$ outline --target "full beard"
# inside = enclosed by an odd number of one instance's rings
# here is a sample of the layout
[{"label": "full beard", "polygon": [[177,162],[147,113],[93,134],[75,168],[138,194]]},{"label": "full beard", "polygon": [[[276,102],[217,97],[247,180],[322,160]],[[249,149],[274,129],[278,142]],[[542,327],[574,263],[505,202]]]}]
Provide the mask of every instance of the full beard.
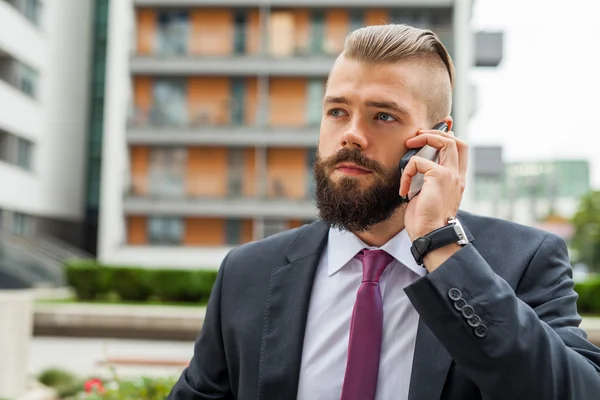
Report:
[{"label": "full beard", "polygon": [[[389,219],[397,209],[405,204],[406,200],[399,195],[400,181],[401,174],[398,168],[386,170],[378,163],[366,157],[358,150],[349,150],[344,148],[334,155],[324,160],[317,154],[313,169],[316,186],[316,202],[319,214],[319,218],[332,227],[353,232],[368,232],[372,226]],[[343,162],[350,162],[372,171],[376,180],[368,188],[362,188],[358,178],[342,176],[336,183],[330,179],[330,175],[334,170],[335,166]]]}]

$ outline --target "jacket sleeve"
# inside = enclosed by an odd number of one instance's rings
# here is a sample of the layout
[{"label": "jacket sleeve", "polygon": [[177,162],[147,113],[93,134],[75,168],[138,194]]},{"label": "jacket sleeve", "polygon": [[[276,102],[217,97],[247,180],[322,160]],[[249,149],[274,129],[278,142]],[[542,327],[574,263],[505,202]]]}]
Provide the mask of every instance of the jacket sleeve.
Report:
[{"label": "jacket sleeve", "polygon": [[600,397],[600,349],[587,341],[587,335],[579,326],[581,319],[577,312],[576,303],[577,299],[565,241],[556,235],[548,234],[542,241],[515,290],[495,272],[471,244],[464,247],[437,269],[405,289],[409,298],[423,320],[450,354],[458,366],[477,384],[485,398],[493,399],[594,400]]},{"label": "jacket sleeve", "polygon": [[228,400],[234,398],[231,389],[221,330],[221,309],[222,287],[227,256],[222,262],[208,302],[204,322],[199,335],[195,343],[193,356],[188,367],[184,370],[166,400]]}]

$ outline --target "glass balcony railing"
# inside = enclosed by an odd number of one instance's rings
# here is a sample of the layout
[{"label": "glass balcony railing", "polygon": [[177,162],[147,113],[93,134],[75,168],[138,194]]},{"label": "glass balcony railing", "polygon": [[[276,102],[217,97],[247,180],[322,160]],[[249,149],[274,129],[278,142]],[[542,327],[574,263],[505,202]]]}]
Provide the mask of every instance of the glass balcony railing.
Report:
[{"label": "glass balcony railing", "polygon": [[241,102],[227,99],[188,103],[184,98],[173,101],[163,101],[159,104],[153,104],[146,107],[134,106],[129,119],[129,126],[136,128],[185,128],[190,129],[206,127],[220,127],[245,125],[252,126],[256,123],[256,112],[250,107],[246,106]]},{"label": "glass balcony railing", "polygon": [[[279,170],[277,174],[270,174],[261,185],[267,191],[260,194],[254,179],[244,179],[240,173],[236,176],[229,176],[225,173],[214,171],[205,172],[200,176],[188,177],[171,175],[160,178],[144,176],[131,176],[124,195],[141,198],[168,200],[235,200],[312,201],[314,191],[314,180],[308,168],[304,171],[293,171],[287,172]],[[300,181],[296,178],[305,175],[304,179]],[[296,179],[283,178],[295,175]]]},{"label": "glass balcony railing", "polygon": [[[213,57],[258,56],[272,58],[317,57],[336,57],[343,49],[347,35],[352,31],[348,28],[339,28],[323,25],[307,26],[302,28],[292,25],[273,26],[265,32],[256,27],[249,26],[229,27],[221,27],[217,30],[201,29],[193,29],[189,23],[184,23],[156,29],[142,29],[137,32],[137,40],[134,54],[142,56],[169,57]],[[447,47],[452,48],[452,41],[453,33],[450,26],[426,26],[435,32]]]},{"label": "glass balcony railing", "polygon": [[[322,113],[321,97],[316,95],[312,102],[305,98],[298,100],[280,100],[272,97],[265,105],[259,105],[255,99],[249,99],[241,101],[227,99],[188,103],[185,98],[174,101],[164,101],[159,104],[155,103],[145,107],[138,105],[133,107],[129,117],[128,125],[132,128],[141,129],[197,129],[223,127],[258,127],[268,129],[318,129],[321,123]],[[293,87],[291,95],[297,92],[299,97],[305,94]],[[259,115],[262,114],[262,123]]]},{"label": "glass balcony railing", "polygon": [[272,58],[306,57],[311,56],[328,56],[335,57],[343,50],[345,39],[349,32],[349,29],[316,29],[317,34],[312,34],[311,29],[297,30],[292,26],[288,29],[278,30],[272,29],[264,42],[266,46],[262,46],[263,40],[261,31],[250,27],[200,31],[194,31],[188,26],[179,26],[166,29],[140,30],[137,34],[137,45],[135,51],[136,55],[147,56],[172,57],[222,57],[262,55]]}]

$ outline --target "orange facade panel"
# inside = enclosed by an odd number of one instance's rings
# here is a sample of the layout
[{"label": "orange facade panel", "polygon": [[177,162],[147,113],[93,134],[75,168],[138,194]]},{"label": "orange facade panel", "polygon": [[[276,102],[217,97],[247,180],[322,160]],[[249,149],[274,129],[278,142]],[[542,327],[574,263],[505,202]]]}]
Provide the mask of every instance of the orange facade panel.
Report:
[{"label": "orange facade panel", "polygon": [[304,225],[304,222],[301,220],[291,220],[290,219],[289,224],[290,229],[295,228],[296,228],[300,227]]},{"label": "orange facade panel", "polygon": [[257,123],[258,101],[258,82],[256,78],[248,78],[245,80],[246,86],[245,90],[246,92],[245,96],[244,111],[244,120],[247,125],[254,125]]},{"label": "orange facade panel", "polygon": [[193,77],[188,80],[187,97],[188,95],[188,108],[191,121],[199,126],[206,125],[225,125],[229,123],[230,105],[230,90],[231,82],[228,77]]},{"label": "orange facade panel", "polygon": [[184,245],[189,246],[220,246],[225,244],[225,220],[218,218],[187,218],[185,222]]},{"label": "orange facade panel", "polygon": [[148,176],[150,153],[150,147],[136,146],[131,148],[130,153],[132,191],[134,195],[144,195],[148,193],[148,182],[149,176]]},{"label": "orange facade panel", "polygon": [[133,83],[134,89],[134,103],[137,110],[143,115],[148,115],[149,112],[152,106],[153,99],[152,98],[152,79],[149,77],[139,76],[135,78]]},{"label": "orange facade panel", "polygon": [[388,18],[388,14],[387,10],[380,9],[376,10],[366,10],[364,20],[366,25],[383,25],[387,24]]},{"label": "orange facade panel", "polygon": [[306,187],[307,173],[307,155],[305,149],[293,149],[277,148],[268,150],[267,163],[268,195],[272,198],[281,198],[302,199],[307,197]]},{"label": "orange facade panel", "polygon": [[306,86],[306,79],[302,78],[273,78],[269,84],[269,124],[272,126],[295,127],[300,127],[306,125],[306,103],[307,99]]},{"label": "orange facade panel", "polygon": [[194,9],[190,13],[191,36],[189,46],[190,53],[197,55],[220,56],[229,55],[233,53],[234,36],[233,17],[233,9]]},{"label": "orange facade panel", "polygon": [[201,197],[224,197],[227,192],[227,149],[214,147],[210,148],[190,147],[188,151],[186,174],[186,190],[189,195]]},{"label": "orange facade panel", "polygon": [[247,23],[245,36],[246,42],[246,54],[256,54],[260,52],[261,46],[261,38],[260,15],[259,10],[250,10],[247,15]]},{"label": "orange facade panel", "polygon": [[142,245],[147,244],[148,240],[147,235],[147,218],[142,216],[131,216],[127,218],[127,243],[130,245]]},{"label": "orange facade panel", "polygon": [[254,224],[253,220],[243,220],[242,223],[242,228],[241,239],[242,243],[247,243],[253,241],[254,234],[253,233]]},{"label": "orange facade panel", "polygon": [[154,45],[156,29],[156,11],[152,9],[139,9],[136,16],[137,24],[137,53],[143,55],[151,54],[154,49]]},{"label": "orange facade panel", "polygon": [[345,39],[350,30],[349,21],[349,15],[347,10],[341,9],[333,9],[326,12],[325,21],[325,44],[324,48],[327,54],[337,54],[343,51]]},{"label": "orange facade panel", "polygon": [[302,54],[308,54],[310,43],[311,26],[310,19],[310,10],[298,10],[294,12],[295,45],[296,51]]}]

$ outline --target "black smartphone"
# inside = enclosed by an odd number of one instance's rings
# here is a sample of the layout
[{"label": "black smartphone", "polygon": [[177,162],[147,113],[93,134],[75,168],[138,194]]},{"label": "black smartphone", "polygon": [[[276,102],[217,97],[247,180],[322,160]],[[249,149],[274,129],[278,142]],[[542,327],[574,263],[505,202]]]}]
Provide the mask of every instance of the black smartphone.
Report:
[{"label": "black smartphone", "polygon": [[[427,145],[416,149],[409,149],[405,155],[400,159],[399,168],[401,175],[412,157],[416,155],[432,161],[437,161],[438,155],[438,150],[430,146]],[[418,172],[412,179],[410,189],[405,199],[409,201],[417,195],[419,194],[424,182],[424,175]],[[448,132],[448,125],[444,122],[440,122],[431,129],[435,130],[439,130],[444,132]]]}]

